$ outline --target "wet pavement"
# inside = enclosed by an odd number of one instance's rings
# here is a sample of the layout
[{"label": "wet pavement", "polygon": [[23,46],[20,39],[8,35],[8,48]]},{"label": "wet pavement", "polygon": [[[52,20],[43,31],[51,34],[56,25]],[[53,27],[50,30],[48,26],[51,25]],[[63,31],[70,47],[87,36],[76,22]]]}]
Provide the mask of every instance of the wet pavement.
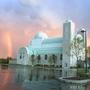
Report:
[{"label": "wet pavement", "polygon": [[4,66],[0,66],[0,90],[41,90],[39,89],[44,90],[61,90],[60,87],[60,82],[55,79],[58,75],[55,73],[59,73],[60,76],[61,70],[50,69],[40,68],[36,68],[21,66],[14,66],[16,65],[12,66],[14,65],[6,66],[8,65],[2,65]]}]

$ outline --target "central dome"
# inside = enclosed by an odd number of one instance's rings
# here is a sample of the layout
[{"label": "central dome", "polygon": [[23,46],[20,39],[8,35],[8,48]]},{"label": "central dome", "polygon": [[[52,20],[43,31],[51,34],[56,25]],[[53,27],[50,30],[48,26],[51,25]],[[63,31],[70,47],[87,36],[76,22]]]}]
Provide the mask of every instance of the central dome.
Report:
[{"label": "central dome", "polygon": [[34,38],[39,39],[37,38],[42,39],[47,39],[48,37],[46,33],[42,32],[38,32],[35,36]]}]

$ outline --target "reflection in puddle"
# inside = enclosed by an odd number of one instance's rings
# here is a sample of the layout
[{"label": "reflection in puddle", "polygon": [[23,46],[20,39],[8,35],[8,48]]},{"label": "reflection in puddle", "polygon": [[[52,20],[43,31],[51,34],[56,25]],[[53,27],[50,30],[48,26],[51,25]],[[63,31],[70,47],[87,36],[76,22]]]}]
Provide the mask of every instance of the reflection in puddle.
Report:
[{"label": "reflection in puddle", "polygon": [[[29,81],[42,81],[55,79],[57,75],[56,76],[56,72],[62,73],[61,72],[61,70],[50,69],[36,68],[30,68],[28,69],[24,68],[22,69],[16,69],[16,76],[17,82],[24,83],[22,82]],[[61,74],[60,75],[61,77]]]},{"label": "reflection in puddle", "polygon": [[57,90],[61,90],[59,89],[60,85],[60,82],[59,82],[54,79],[58,76],[55,74],[56,72],[61,73],[61,70],[50,69],[38,68],[20,68],[22,69],[19,68],[17,69],[16,70],[16,79],[15,77],[16,83],[17,83],[23,86],[23,88],[30,90],[41,90],[39,89],[48,90],[54,90],[52,89]]},{"label": "reflection in puddle", "polygon": [[[63,72],[67,72],[66,71],[62,71],[59,69],[54,69],[46,68],[48,69],[42,68],[36,68],[21,66],[16,66],[10,65],[8,66],[0,66],[1,67],[0,70],[0,90],[41,90],[39,89],[44,90],[68,90],[66,89],[71,90],[85,90],[83,86],[78,86],[79,89],[77,89],[77,86],[69,84],[68,85],[57,80],[55,79],[61,77]],[[70,74],[71,72],[71,75],[74,70],[72,71],[71,69]]]},{"label": "reflection in puddle", "polygon": [[8,65],[1,65],[1,69],[8,69]]}]

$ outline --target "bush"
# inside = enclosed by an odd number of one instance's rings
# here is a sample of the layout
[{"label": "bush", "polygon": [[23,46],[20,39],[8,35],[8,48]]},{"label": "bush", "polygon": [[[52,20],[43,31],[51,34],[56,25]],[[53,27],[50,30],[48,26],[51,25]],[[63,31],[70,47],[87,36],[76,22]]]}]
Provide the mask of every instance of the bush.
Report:
[{"label": "bush", "polygon": [[82,79],[90,79],[90,74],[89,70],[86,74],[85,69],[81,69],[83,70],[78,70],[77,75],[78,73],[78,76]]}]

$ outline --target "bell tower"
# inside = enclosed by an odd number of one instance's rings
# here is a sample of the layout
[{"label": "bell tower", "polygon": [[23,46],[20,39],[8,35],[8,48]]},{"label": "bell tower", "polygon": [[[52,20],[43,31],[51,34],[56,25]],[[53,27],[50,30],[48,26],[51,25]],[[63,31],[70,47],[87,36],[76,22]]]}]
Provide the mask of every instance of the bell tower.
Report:
[{"label": "bell tower", "polygon": [[75,24],[70,20],[66,20],[63,25],[63,55],[62,68],[65,69],[69,69],[70,67],[71,55],[71,51],[70,46],[72,41],[74,37],[75,31]]}]

